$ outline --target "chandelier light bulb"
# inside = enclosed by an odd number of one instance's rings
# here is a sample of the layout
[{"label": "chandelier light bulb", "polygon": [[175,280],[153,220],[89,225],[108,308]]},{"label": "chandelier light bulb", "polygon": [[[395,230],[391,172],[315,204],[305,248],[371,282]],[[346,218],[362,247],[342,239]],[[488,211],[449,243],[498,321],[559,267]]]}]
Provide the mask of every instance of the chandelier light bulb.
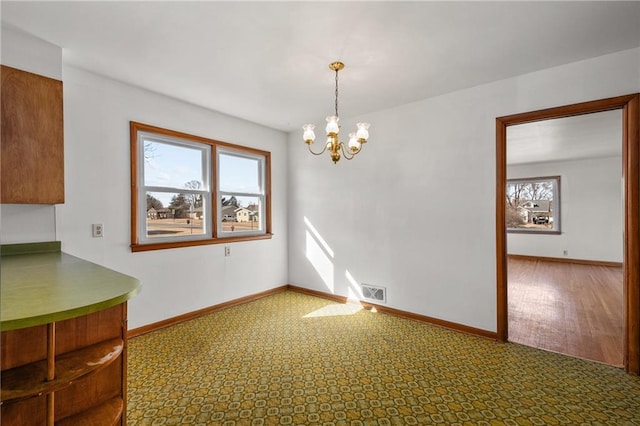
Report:
[{"label": "chandelier light bulb", "polygon": [[339,132],[339,124],[338,126],[339,117],[334,115],[335,116],[327,116],[326,118],[327,124],[325,129],[327,134],[338,134]]},{"label": "chandelier light bulb", "polygon": [[369,136],[368,128],[370,127],[370,123],[357,123],[358,130],[357,131],[357,137],[361,143],[365,142],[368,140]]},{"label": "chandelier light bulb", "polygon": [[304,132],[303,137],[304,141],[308,143],[312,143],[315,139],[315,135],[314,131],[315,125],[311,124],[305,124],[303,127]]}]

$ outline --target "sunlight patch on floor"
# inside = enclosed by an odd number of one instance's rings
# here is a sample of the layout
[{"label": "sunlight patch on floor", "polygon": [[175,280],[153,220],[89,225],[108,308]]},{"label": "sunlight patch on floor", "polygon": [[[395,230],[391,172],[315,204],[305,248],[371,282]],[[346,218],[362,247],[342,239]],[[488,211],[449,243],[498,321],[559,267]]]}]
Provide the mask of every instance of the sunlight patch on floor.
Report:
[{"label": "sunlight patch on floor", "polygon": [[338,304],[328,305],[315,311],[310,313],[303,316],[303,318],[313,318],[322,317],[337,316],[352,315],[358,312],[364,308],[361,305],[353,303],[348,303],[346,304]]}]

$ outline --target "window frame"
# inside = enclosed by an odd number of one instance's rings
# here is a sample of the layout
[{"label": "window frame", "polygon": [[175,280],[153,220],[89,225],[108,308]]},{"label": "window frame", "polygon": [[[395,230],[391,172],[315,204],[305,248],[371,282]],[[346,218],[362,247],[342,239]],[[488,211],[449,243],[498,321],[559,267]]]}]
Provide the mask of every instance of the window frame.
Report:
[{"label": "window frame", "polygon": [[[271,177],[270,152],[193,135],[137,122],[130,121],[131,183],[131,248],[133,252],[236,242],[266,239],[272,238],[271,223]],[[254,159],[262,159],[262,186],[264,202],[261,207],[263,230],[246,232],[221,232],[221,206],[218,201],[222,198],[218,194],[219,183],[218,160],[220,152],[228,152]],[[144,180],[144,137],[149,135],[161,142],[198,148],[203,144],[210,153],[209,157],[203,161],[203,167],[208,163],[208,169],[202,171],[208,181],[208,190],[193,190],[181,188],[146,186]],[[146,233],[146,195],[150,188],[170,189],[203,194],[203,209],[210,212],[203,224],[206,233],[193,236],[147,238]]]},{"label": "window frame", "polygon": [[[561,220],[561,176],[543,176],[541,177],[511,178],[506,180],[505,191],[506,196],[509,197],[508,185],[516,183],[530,183],[547,181],[551,181],[553,185],[552,215],[553,221],[553,226],[551,229],[529,228],[514,228],[505,226],[507,233],[522,234],[547,234],[558,235],[562,233]],[[505,215],[507,207],[507,201],[505,198]]]}]

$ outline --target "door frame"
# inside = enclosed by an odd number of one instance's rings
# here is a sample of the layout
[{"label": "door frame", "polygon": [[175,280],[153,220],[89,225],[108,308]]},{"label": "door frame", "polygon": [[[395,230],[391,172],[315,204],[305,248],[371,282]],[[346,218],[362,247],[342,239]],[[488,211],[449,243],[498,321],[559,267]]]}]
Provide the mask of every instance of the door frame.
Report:
[{"label": "door frame", "polygon": [[568,117],[613,110],[622,110],[622,166],[624,202],[623,275],[624,321],[625,322],[624,363],[625,370],[636,375],[640,374],[640,210],[640,163],[639,154],[640,132],[639,128],[640,116],[640,93],[615,97],[500,117],[496,118],[496,245],[497,271],[497,334],[499,340],[506,342],[508,337],[507,256],[507,240],[505,210],[507,169],[506,160],[507,147],[506,135],[508,126],[551,119]]}]

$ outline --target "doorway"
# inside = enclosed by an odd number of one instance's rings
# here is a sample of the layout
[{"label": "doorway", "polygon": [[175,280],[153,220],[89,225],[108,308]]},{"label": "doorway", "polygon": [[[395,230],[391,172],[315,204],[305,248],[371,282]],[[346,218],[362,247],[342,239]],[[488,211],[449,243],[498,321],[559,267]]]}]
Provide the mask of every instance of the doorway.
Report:
[{"label": "doorway", "polygon": [[[639,282],[640,262],[640,240],[638,222],[639,208],[639,162],[638,158],[639,128],[639,94],[630,95],[571,105],[497,118],[496,123],[496,167],[497,171],[496,184],[496,238],[497,260],[497,329],[499,338],[505,342],[509,339],[507,230],[507,215],[505,205],[507,197],[507,127],[553,119],[578,116],[605,111],[620,110],[622,117],[622,139],[623,211],[622,223],[624,231],[622,255],[623,265],[622,273],[623,325],[623,363],[625,370],[638,374],[640,370],[640,286]],[[546,221],[539,219],[537,225],[550,222],[553,217],[548,211]],[[560,233],[561,229],[551,230]]]}]

